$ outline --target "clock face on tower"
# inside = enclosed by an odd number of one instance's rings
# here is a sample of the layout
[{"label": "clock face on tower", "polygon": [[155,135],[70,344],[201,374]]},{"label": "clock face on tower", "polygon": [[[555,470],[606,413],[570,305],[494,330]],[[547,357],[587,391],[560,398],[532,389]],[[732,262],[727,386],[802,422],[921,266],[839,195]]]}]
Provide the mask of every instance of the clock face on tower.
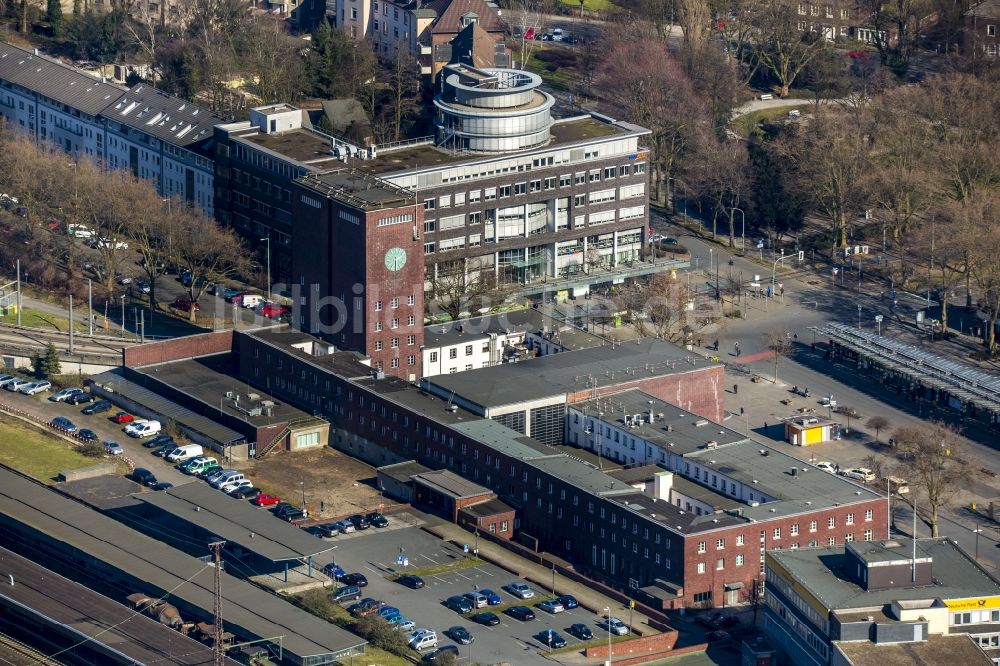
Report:
[{"label": "clock face on tower", "polygon": [[406,252],[403,248],[395,247],[388,250],[385,255],[384,262],[386,267],[391,271],[399,271],[404,267],[407,257]]}]

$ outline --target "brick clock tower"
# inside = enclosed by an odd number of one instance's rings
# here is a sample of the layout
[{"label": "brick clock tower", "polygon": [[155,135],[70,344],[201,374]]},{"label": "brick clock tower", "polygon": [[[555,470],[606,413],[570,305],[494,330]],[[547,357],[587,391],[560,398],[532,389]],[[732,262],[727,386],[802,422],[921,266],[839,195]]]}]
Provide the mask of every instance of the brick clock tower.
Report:
[{"label": "brick clock tower", "polygon": [[298,277],[303,296],[299,324],[302,330],[332,341],[339,349],[360,351],[370,358],[372,368],[414,382],[421,377],[421,348],[423,341],[424,290],[423,209],[413,193],[349,168],[305,176],[297,180],[293,201],[293,270]]}]

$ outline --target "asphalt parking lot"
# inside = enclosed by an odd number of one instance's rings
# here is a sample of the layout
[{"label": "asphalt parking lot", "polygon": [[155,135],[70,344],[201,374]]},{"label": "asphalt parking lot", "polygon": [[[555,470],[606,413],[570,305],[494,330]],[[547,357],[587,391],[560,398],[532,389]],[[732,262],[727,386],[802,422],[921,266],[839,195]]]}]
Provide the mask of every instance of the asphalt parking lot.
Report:
[{"label": "asphalt parking lot", "polygon": [[[538,653],[545,649],[536,636],[550,627],[572,645],[581,642],[565,631],[573,623],[585,623],[597,638],[606,638],[607,633],[597,627],[598,617],[583,608],[577,608],[553,615],[535,608],[536,619],[522,623],[500,611],[500,624],[493,627],[482,626],[441,604],[447,597],[488,588],[499,594],[503,600],[502,606],[484,608],[474,612],[491,611],[520,603],[530,606],[550,596],[535,586],[536,598],[521,602],[500,588],[519,579],[496,566],[488,563],[438,574],[422,576],[426,584],[423,589],[412,590],[387,579],[387,575],[453,562],[466,556],[463,552],[416,527],[395,528],[391,526],[381,530],[371,528],[362,532],[332,538],[337,547],[332,556],[348,573],[364,573],[370,584],[362,590],[364,596],[380,599],[417,623],[417,627],[437,631],[439,645],[455,645],[454,641],[443,635],[444,630],[456,625],[465,627],[476,638],[472,644],[460,647],[462,663],[508,661],[521,665],[551,665],[551,661]],[[401,553],[410,560],[406,570],[395,563]]]},{"label": "asphalt parking lot", "polygon": [[60,402],[53,402],[47,399],[57,391],[52,390],[31,396],[0,389],[0,401],[24,411],[47,422],[58,416],[66,417],[79,428],[87,428],[93,430],[101,440],[112,440],[120,444],[125,450],[125,454],[139,467],[147,468],[155,474],[158,480],[177,484],[190,482],[191,478],[176,470],[173,465],[151,454],[152,449],[147,449],[142,446],[142,440],[132,438],[124,433],[125,424],[120,425],[110,421],[113,415],[122,410],[114,407],[111,411],[93,415],[85,415],[80,412],[90,403],[76,406]]}]

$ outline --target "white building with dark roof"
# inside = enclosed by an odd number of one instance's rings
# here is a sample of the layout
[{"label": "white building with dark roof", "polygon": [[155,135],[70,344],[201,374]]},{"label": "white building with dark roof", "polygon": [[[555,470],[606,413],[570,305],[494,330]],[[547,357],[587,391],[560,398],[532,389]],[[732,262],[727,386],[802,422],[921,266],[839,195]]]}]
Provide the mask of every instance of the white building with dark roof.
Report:
[{"label": "white building with dark roof", "polygon": [[213,126],[227,120],[201,107],[143,84],[127,88],[114,84],[52,58],[6,43],[0,43],[0,115],[7,123],[35,139],[57,145],[75,159],[85,156],[110,168],[130,171],[137,177],[153,181],[161,195],[177,197],[199,207],[210,217],[214,210]]}]

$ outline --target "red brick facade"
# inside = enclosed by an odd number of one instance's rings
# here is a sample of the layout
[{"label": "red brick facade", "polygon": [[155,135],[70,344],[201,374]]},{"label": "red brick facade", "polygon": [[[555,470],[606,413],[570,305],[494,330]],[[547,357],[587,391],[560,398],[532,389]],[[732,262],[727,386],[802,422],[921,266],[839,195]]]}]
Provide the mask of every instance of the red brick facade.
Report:
[{"label": "red brick facade", "polygon": [[[638,379],[634,381],[606,385],[598,388],[599,396],[605,396],[629,389],[636,388],[666,402],[718,423],[724,422],[724,397],[725,385],[724,366],[719,365],[684,372]],[[589,389],[569,394],[569,403],[591,399],[593,395]]]},{"label": "red brick facade", "polygon": [[[616,666],[623,664],[638,664],[672,650],[678,639],[678,631],[666,631],[658,634],[612,643],[610,651],[612,657],[633,656],[638,660],[614,660]],[[586,648],[585,655],[588,659],[597,658],[608,659],[609,649],[606,643]]]},{"label": "red brick facade", "polygon": [[[423,345],[424,285],[424,255],[419,230],[423,228],[423,208],[421,204],[367,213],[366,218],[364,300],[366,308],[364,352],[372,358],[372,367],[412,382],[422,376],[420,349]],[[379,225],[379,220],[411,214],[413,222]]]},{"label": "red brick facade", "polygon": [[[753,583],[762,581],[762,537],[765,550],[827,546],[832,537],[837,545],[845,544],[849,534],[854,541],[888,539],[886,519],[887,507],[885,500],[872,500],[867,502],[690,535],[684,539],[684,599],[675,606],[703,605],[695,602],[695,595],[711,592],[711,605],[724,607],[726,584],[743,583],[738,602],[744,602]],[[737,565],[738,556],[743,557],[742,564]],[[866,511],[871,511],[871,517],[866,519]],[[828,526],[832,517],[835,526]],[[703,572],[699,570],[699,564],[704,566]],[[721,559],[722,568],[717,568]],[[723,540],[720,549],[718,541]]]},{"label": "red brick facade", "polygon": [[231,329],[216,332],[206,333],[145,344],[124,349],[124,366],[136,368],[161,363],[186,359],[231,351],[233,342]]}]

